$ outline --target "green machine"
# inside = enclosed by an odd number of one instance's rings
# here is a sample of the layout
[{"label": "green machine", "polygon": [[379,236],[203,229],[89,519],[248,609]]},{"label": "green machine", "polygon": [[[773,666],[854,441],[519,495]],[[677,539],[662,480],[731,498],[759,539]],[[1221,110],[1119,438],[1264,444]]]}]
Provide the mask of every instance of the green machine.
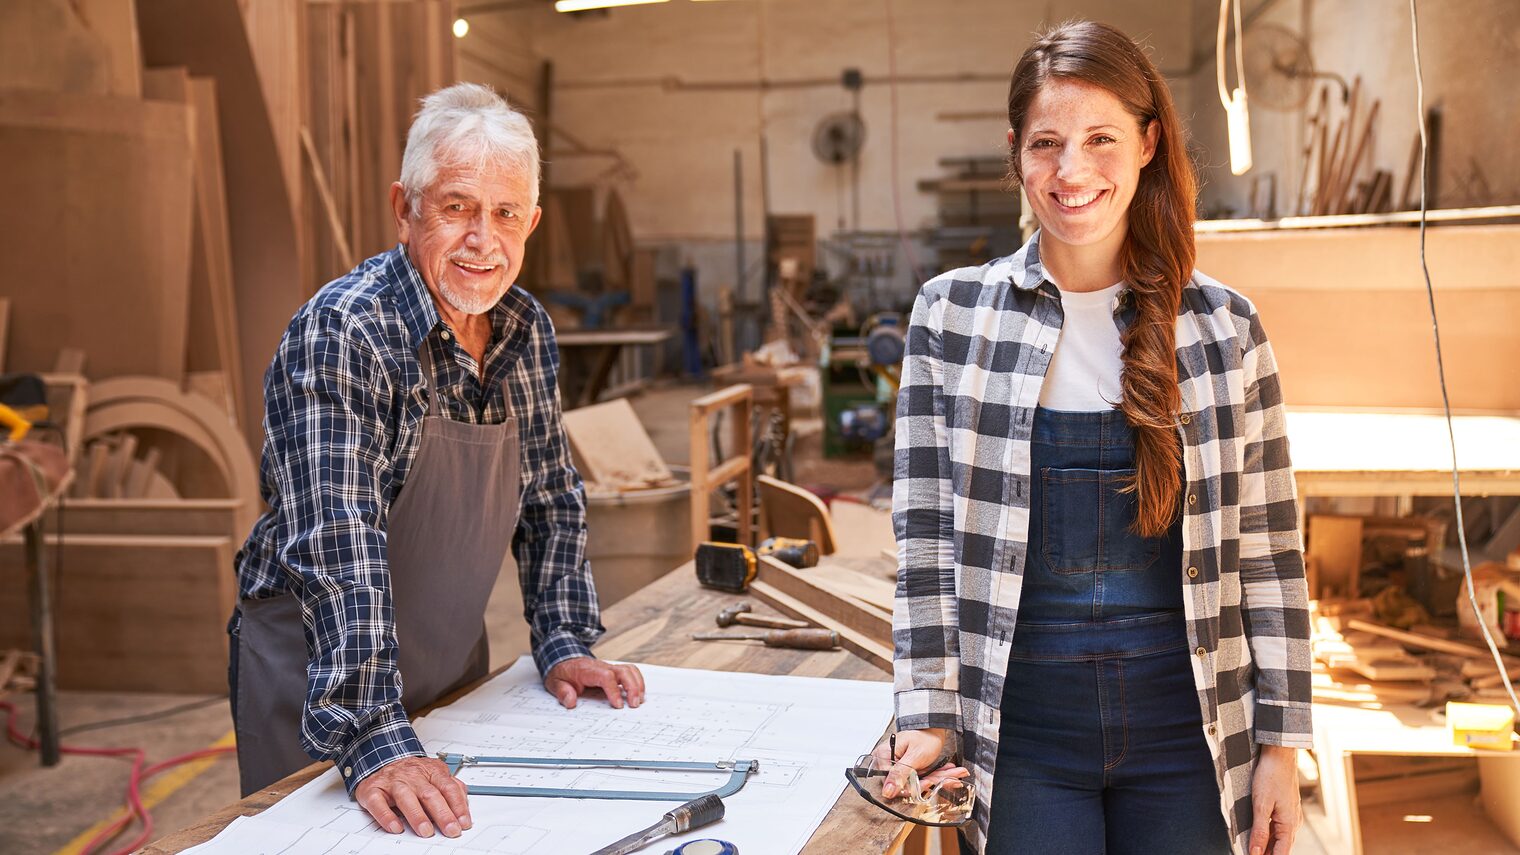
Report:
[{"label": "green machine", "polygon": [[855,335],[843,335],[836,329],[820,351],[821,404],[824,424],[823,452],[826,458],[871,455],[882,442],[889,440],[894,417],[903,356],[905,352],[905,331],[902,315],[895,313],[878,313],[870,317]]}]

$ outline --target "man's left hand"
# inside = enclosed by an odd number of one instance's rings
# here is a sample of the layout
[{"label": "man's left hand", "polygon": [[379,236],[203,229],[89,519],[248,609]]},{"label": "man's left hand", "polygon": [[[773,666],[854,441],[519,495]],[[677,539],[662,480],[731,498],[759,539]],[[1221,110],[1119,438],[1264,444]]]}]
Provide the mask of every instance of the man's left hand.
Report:
[{"label": "man's left hand", "polygon": [[564,707],[573,709],[582,695],[589,689],[601,689],[612,707],[622,709],[625,702],[631,707],[639,707],[644,700],[645,688],[643,677],[635,665],[609,663],[592,657],[578,657],[564,660],[553,666],[544,678],[544,686]]}]

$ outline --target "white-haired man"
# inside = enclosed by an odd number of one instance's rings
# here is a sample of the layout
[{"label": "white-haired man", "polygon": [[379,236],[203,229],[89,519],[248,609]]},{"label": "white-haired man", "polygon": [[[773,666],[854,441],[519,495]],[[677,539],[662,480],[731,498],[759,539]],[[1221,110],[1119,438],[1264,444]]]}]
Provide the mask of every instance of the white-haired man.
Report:
[{"label": "white-haired man", "polygon": [[636,667],[597,661],[588,648],[604,632],[586,560],[584,488],[568,454],[556,389],[557,354],[549,318],[538,302],[513,283],[521,270],[526,240],[539,221],[537,143],[526,119],[485,86],[459,83],[427,97],[409,132],[400,179],[389,192],[401,243],[322,288],[292,319],[265,378],[266,432],[260,479],[269,510],[257,523],[236,560],[241,600],[230,624],[232,705],[245,796],[316,759],[333,759],[354,798],[388,831],[455,836],[471,826],[465,790],[438,759],[428,758],[406,715],[486,672],[485,606],[509,546],[516,557],[536,663],[548,690],[568,708],[587,690],[601,690],[614,708],[642,703],[645,685]]}]

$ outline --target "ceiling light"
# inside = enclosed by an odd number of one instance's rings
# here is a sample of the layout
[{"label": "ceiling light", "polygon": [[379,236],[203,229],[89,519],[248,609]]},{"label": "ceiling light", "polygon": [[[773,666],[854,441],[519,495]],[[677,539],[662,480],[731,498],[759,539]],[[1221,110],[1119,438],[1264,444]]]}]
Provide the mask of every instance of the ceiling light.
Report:
[{"label": "ceiling light", "polygon": [[468,20],[462,17],[458,17],[453,23],[452,29],[453,33],[456,38],[463,38],[468,34],[470,26]]},{"label": "ceiling light", "polygon": [[668,2],[668,0],[556,0],[555,5],[556,12],[575,12],[614,7]]}]

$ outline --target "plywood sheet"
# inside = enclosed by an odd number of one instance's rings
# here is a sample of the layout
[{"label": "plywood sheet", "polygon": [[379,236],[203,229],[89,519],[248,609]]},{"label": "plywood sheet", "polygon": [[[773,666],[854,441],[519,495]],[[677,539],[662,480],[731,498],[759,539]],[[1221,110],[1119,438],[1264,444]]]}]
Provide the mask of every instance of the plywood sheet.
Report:
[{"label": "plywood sheet", "polygon": [[184,65],[195,76],[214,76],[217,85],[218,125],[223,151],[244,402],[239,420],[251,449],[261,446],[262,376],[289,321],[306,296],[291,198],[284,181],[270,179],[281,174],[283,169],[239,5],[235,0],[138,0],[139,29],[145,61],[150,65]]},{"label": "plywood sheet", "polygon": [[79,347],[88,353],[93,377],[145,374],[178,380],[183,374],[192,230],[191,138],[189,109],[183,105],[95,95],[9,91],[0,93],[0,162],[27,166],[0,170],[0,196],[13,202],[0,208],[0,228],[11,251],[0,253],[0,293],[11,298],[13,320],[8,348],[11,370],[40,370],[52,365],[61,347]]},{"label": "plywood sheet", "polygon": [[113,94],[111,51],[88,26],[68,0],[7,0],[0,4],[0,88],[36,89],[53,91],[98,94]]}]

